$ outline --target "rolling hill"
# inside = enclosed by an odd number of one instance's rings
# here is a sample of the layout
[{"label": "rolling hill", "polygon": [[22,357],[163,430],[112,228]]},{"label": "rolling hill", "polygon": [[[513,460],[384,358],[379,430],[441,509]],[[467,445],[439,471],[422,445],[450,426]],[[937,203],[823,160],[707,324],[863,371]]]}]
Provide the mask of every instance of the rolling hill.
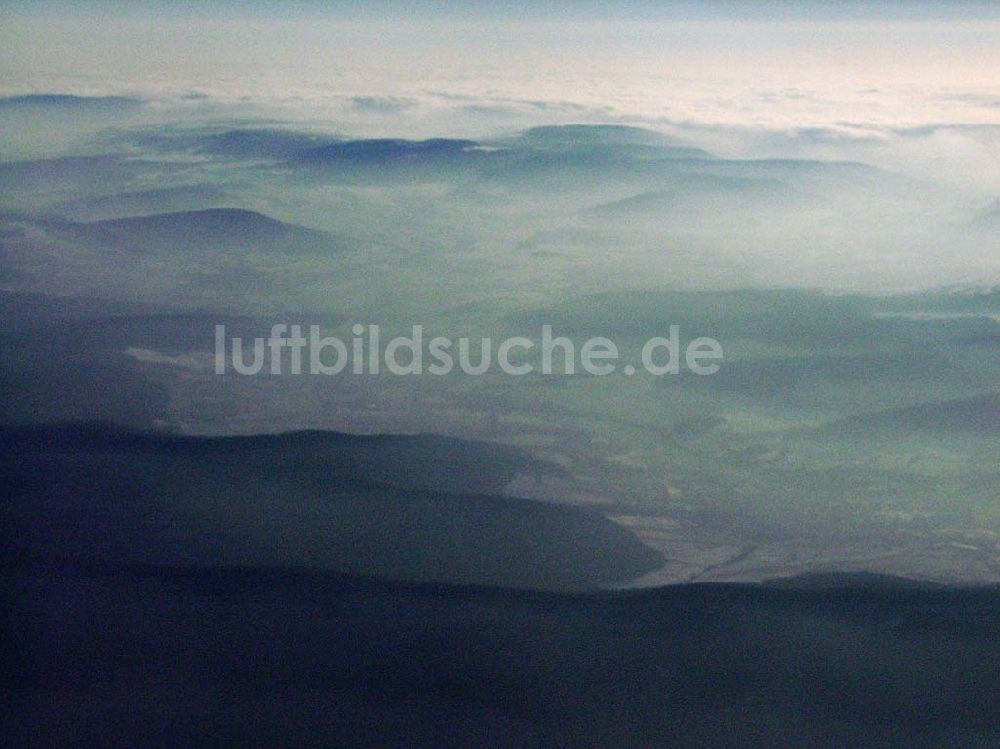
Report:
[{"label": "rolling hill", "polygon": [[533,501],[490,496],[512,478],[512,469],[529,461],[513,450],[428,437],[366,438],[320,433],[242,438],[201,438],[139,433],[79,424],[61,426],[4,428],[0,436],[7,503],[5,539],[9,547],[101,563],[190,565],[283,566],[384,576],[392,579],[476,583],[547,589],[584,588],[628,580],[655,569],[663,560],[628,531],[595,513]]},{"label": "rolling hill", "polygon": [[279,221],[254,211],[231,208],[194,210],[105,220],[70,225],[62,230],[78,240],[110,248],[139,252],[192,252],[224,250],[289,254],[308,253],[335,249],[335,240],[327,233]]}]

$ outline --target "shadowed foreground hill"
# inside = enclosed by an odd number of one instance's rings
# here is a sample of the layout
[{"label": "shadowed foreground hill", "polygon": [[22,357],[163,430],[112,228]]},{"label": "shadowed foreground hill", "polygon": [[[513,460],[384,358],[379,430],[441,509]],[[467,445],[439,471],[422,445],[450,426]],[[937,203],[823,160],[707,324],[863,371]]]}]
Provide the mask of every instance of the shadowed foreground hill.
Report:
[{"label": "shadowed foreground hill", "polygon": [[618,594],[565,595],[393,583],[284,569],[208,569],[149,566],[68,566],[21,562],[4,567],[11,627],[7,659],[10,746],[258,746],[602,748],[639,747],[898,747],[908,749],[995,747],[1000,739],[1000,590],[959,590],[827,581],[821,587],[696,585]]},{"label": "shadowed foreground hill", "polygon": [[3,536],[8,549],[104,564],[141,564],[299,567],[413,580],[491,584],[542,589],[579,589],[628,580],[658,568],[663,560],[630,532],[596,513],[534,501],[495,496],[519,469],[530,469],[533,463],[518,450],[436,437],[356,437],[324,432],[252,437],[204,438],[149,434],[80,424],[48,427],[11,427],[0,430],[0,466],[4,499]]},{"label": "shadowed foreground hill", "polygon": [[659,565],[659,556],[598,514],[470,492],[502,485],[521,457],[516,451],[434,437],[355,437],[319,432],[213,439],[130,432],[91,424],[0,430],[3,513],[0,576],[5,607],[4,696],[10,746],[219,746],[608,748],[631,747],[994,747],[1000,738],[1000,588],[956,589],[877,578],[822,576],[767,585],[695,585],[618,593],[518,591],[509,586],[564,589],[623,580]]}]

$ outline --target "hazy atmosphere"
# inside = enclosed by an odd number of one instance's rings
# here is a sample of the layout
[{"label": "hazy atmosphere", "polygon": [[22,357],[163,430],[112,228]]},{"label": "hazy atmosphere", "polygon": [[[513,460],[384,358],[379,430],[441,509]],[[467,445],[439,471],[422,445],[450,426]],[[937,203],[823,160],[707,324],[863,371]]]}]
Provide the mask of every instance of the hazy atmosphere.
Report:
[{"label": "hazy atmosphere", "polygon": [[[0,436],[4,577],[22,635],[10,693],[22,745],[262,745],[427,746],[991,746],[998,738],[1000,512],[1000,8],[991,2],[443,3],[356,2],[7,3],[0,10]],[[235,686],[226,698],[186,690],[200,682]],[[607,372],[586,365],[588,354],[610,347]]]}]

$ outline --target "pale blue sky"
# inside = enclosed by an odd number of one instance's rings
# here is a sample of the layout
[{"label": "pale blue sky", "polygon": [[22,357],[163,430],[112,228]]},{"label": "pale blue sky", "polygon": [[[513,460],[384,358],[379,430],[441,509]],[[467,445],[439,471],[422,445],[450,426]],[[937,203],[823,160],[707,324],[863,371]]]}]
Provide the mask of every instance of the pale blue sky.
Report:
[{"label": "pale blue sky", "polygon": [[476,125],[468,117],[449,119],[449,110],[458,101],[465,113],[479,109],[484,130],[519,124],[533,108],[539,120],[622,121],[653,126],[664,123],[775,128],[844,127],[857,130],[942,124],[993,124],[1000,121],[1000,3],[973,2],[721,3],[503,3],[290,2],[135,3],[125,13],[116,3],[90,1],[5,3],[0,31],[0,95],[46,92],[131,95],[155,101],[190,101],[192,95],[223,103],[254,103],[287,117],[327,119],[340,116],[339,103],[362,97],[383,97],[413,104],[392,121],[415,134],[469,133]]}]

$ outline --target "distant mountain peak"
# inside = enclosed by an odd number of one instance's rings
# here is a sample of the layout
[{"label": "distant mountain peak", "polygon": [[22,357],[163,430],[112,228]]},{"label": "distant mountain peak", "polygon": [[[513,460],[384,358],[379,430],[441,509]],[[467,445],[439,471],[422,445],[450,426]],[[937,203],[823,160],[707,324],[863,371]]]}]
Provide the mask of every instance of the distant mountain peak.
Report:
[{"label": "distant mountain peak", "polygon": [[253,230],[267,233],[286,230],[290,225],[253,210],[238,208],[209,208],[196,210],[170,212],[95,221],[85,224],[91,227],[109,229],[126,229],[133,228],[147,230],[161,230],[177,229],[199,232],[215,230],[227,231],[234,230]]},{"label": "distant mountain peak", "polygon": [[633,126],[614,124],[566,124],[531,127],[522,134],[525,139],[537,142],[567,144],[565,143],[588,144],[650,145],[669,146],[679,145],[677,141],[667,134],[652,130]]},{"label": "distant mountain peak", "polygon": [[200,210],[180,211],[102,220],[73,225],[72,232],[94,242],[151,249],[180,250],[204,249],[214,246],[247,249],[305,251],[321,247],[329,248],[333,241],[332,236],[322,231],[284,222],[253,210],[238,208],[209,208]]},{"label": "distant mountain peak", "polygon": [[39,93],[4,97],[0,97],[0,108],[36,107],[87,108],[97,109],[128,108],[138,106],[142,104],[141,100],[129,97],[115,96],[83,96],[59,93]]},{"label": "distant mountain peak", "polygon": [[460,139],[436,138],[421,140],[410,140],[393,138],[342,141],[333,143],[303,152],[300,158],[307,161],[318,162],[325,161],[363,164],[369,162],[403,162],[423,160],[431,160],[438,157],[448,157],[460,154],[479,145],[476,141]]}]

